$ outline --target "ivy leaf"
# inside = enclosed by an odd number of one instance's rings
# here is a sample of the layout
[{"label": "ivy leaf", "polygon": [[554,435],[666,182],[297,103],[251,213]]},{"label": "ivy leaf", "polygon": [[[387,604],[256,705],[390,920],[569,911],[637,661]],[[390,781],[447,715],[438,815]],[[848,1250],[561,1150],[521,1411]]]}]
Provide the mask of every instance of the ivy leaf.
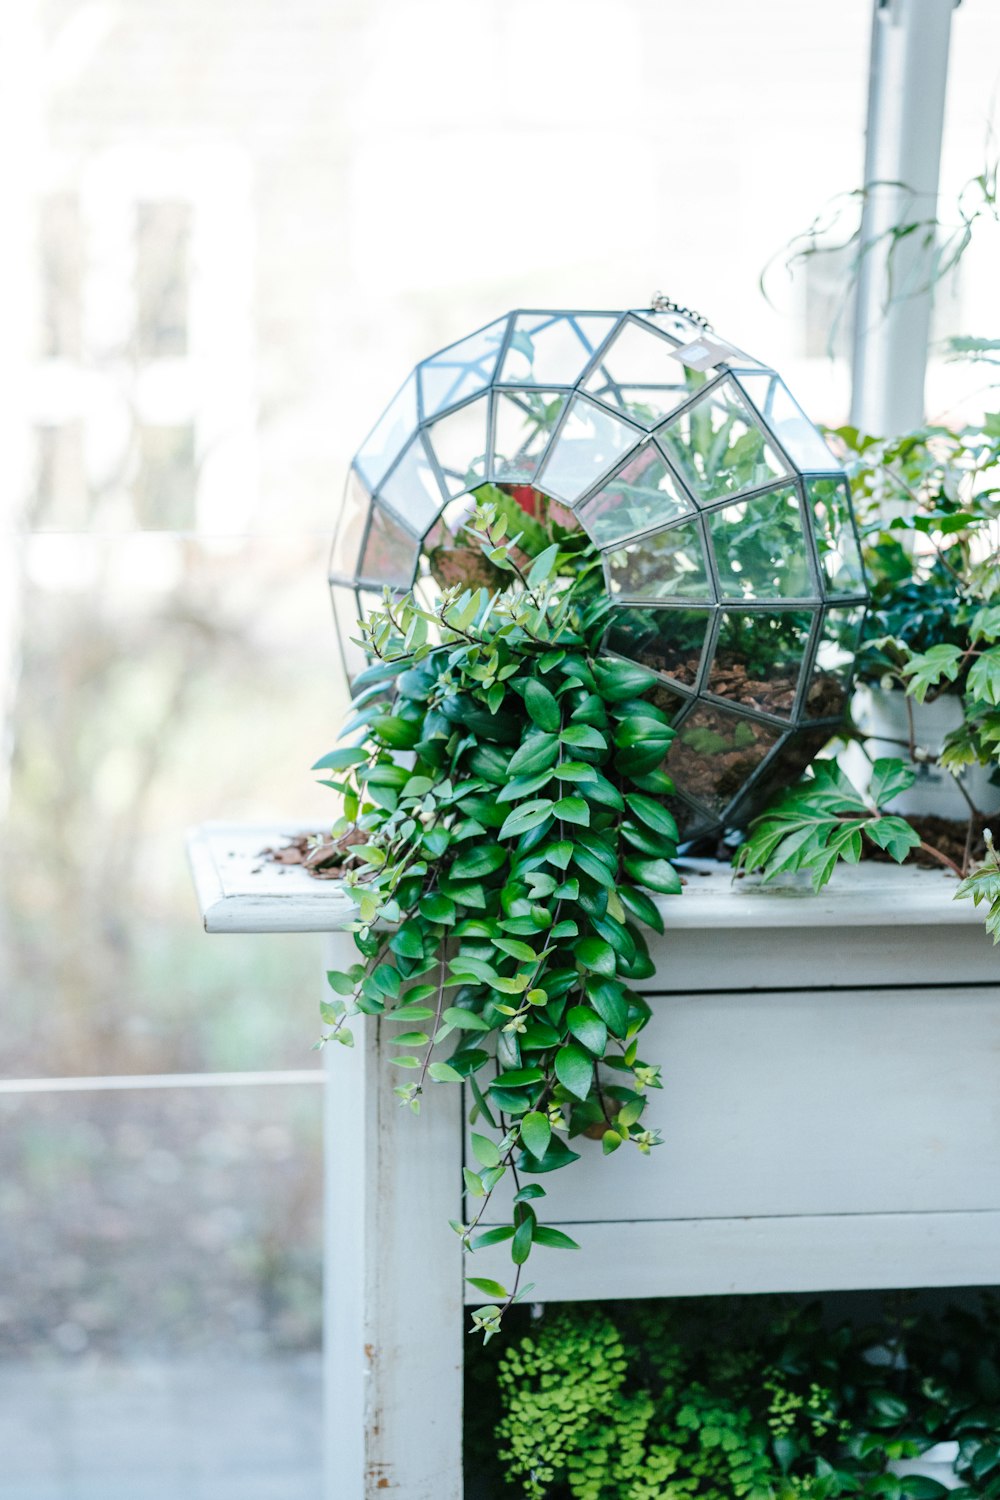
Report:
[{"label": "ivy leaf", "polygon": [[605,1022],[586,1006],[573,1006],[566,1015],[566,1024],[570,1032],[587,1050],[598,1058],[603,1057],[607,1046],[608,1036],[608,1028]]},{"label": "ivy leaf", "polygon": [[579,1153],[573,1151],[554,1133],[548,1149],[542,1158],[536,1159],[527,1153],[523,1154],[518,1163],[519,1170],[526,1173],[542,1174],[561,1169],[580,1159]]},{"label": "ivy leaf", "polygon": [[526,1148],[537,1158],[542,1158],[548,1148],[551,1137],[551,1127],[547,1116],[541,1112],[533,1111],[524,1115],[520,1123],[520,1137]]},{"label": "ivy leaf", "polygon": [[535,679],[528,679],[524,689],[524,702],[530,718],[541,730],[553,733],[559,730],[561,719],[558,703],[555,697],[542,683]]},{"label": "ivy leaf", "polygon": [[590,826],[590,810],[588,804],[581,796],[567,796],[554,803],[553,812],[556,818],[562,821],[584,826]]},{"label": "ivy leaf", "polygon": [[667,860],[642,858],[626,856],[623,862],[626,873],[637,883],[661,894],[680,894],[682,890],[681,880],[677,872]]},{"label": "ivy leaf", "polygon": [[472,1238],[470,1242],[470,1248],[474,1251],[507,1241],[513,1238],[515,1230],[513,1225],[502,1225],[486,1230]]},{"label": "ivy leaf", "polygon": [[494,1280],[488,1278],[466,1277],[466,1281],[487,1297],[502,1301],[508,1297],[507,1289]]},{"label": "ivy leaf", "polygon": [[429,1065],[428,1072],[433,1081],[441,1083],[452,1082],[462,1083],[463,1079],[462,1074],[450,1065],[442,1061],[436,1061]]},{"label": "ivy leaf", "polygon": [[554,571],[558,563],[560,548],[558,544],[552,544],[539,554],[532,563],[527,576],[529,588],[535,589],[548,580]]},{"label": "ivy leaf", "polygon": [[622,986],[614,981],[603,979],[588,979],[586,986],[588,996],[594,1009],[604,1022],[610,1032],[618,1038],[624,1038],[628,1027],[628,1007]]},{"label": "ivy leaf", "polygon": [[570,725],[559,735],[563,743],[572,747],[599,750],[607,750],[607,742],[603,734],[596,728],[589,725],[576,723]]},{"label": "ivy leaf", "polygon": [[609,943],[599,937],[589,936],[580,940],[574,947],[574,956],[581,967],[603,975],[612,976],[616,973],[616,962],[614,950]]},{"label": "ivy leaf", "polygon": [[528,1184],[514,1195],[513,1201],[515,1204],[521,1202],[540,1198],[545,1196],[545,1189],[539,1184]]},{"label": "ivy leaf", "polygon": [[517,1226],[511,1246],[511,1258],[516,1265],[521,1265],[527,1260],[530,1253],[535,1223],[530,1211],[526,1215]]},{"label": "ivy leaf", "polygon": [[596,684],[601,695],[607,702],[619,702],[638,697],[656,685],[658,681],[654,673],[631,663],[619,660],[595,661],[593,671]]},{"label": "ivy leaf", "polygon": [[481,1016],[470,1010],[459,1007],[448,1007],[443,1011],[442,1020],[449,1025],[458,1029],[474,1031],[487,1032],[492,1029],[489,1023]]},{"label": "ivy leaf", "polygon": [[584,1049],[573,1043],[564,1046],[556,1053],[554,1063],[555,1072],[559,1081],[571,1094],[582,1100],[586,1100],[590,1092],[593,1081],[594,1060]]},{"label": "ivy leaf", "polygon": [[669,810],[654,799],[640,793],[632,793],[629,798],[629,811],[649,828],[672,842],[679,840],[679,833],[675,818]]},{"label": "ivy leaf", "polygon": [[580,1245],[565,1233],[550,1226],[536,1225],[534,1229],[534,1243],[548,1247],[568,1249],[579,1249]]},{"label": "ivy leaf", "polygon": [[528,963],[535,962],[539,956],[529,944],[514,939],[492,938],[493,946],[521,962]]},{"label": "ivy leaf", "polygon": [[500,1165],[501,1155],[495,1143],[487,1137],[473,1132],[471,1136],[471,1142],[474,1153],[481,1166],[485,1168],[494,1168]]},{"label": "ivy leaf", "polygon": [[663,917],[654,902],[644,892],[627,885],[618,886],[618,895],[623,904],[633,916],[661,935],[664,931]]},{"label": "ivy leaf", "polygon": [[512,776],[531,776],[549,768],[554,764],[558,756],[559,741],[555,735],[541,732],[537,732],[528,736],[512,757],[507,767],[507,775]]},{"label": "ivy leaf", "polygon": [[451,868],[451,876],[458,879],[473,879],[494,873],[507,862],[507,851],[496,844],[481,844],[462,852],[456,859]]},{"label": "ivy leaf", "polygon": [[418,904],[419,913],[429,921],[445,925],[452,925],[456,921],[457,911],[456,905],[450,898],[439,893],[432,893],[421,898]]},{"label": "ivy leaf", "polygon": [[553,813],[554,803],[549,799],[536,799],[517,806],[506,818],[499,831],[498,838],[503,839],[519,837],[544,823]]},{"label": "ivy leaf", "polygon": [[463,1171],[463,1177],[466,1190],[471,1196],[478,1197],[485,1197],[485,1189],[481,1177],[470,1168],[464,1166]]},{"label": "ivy leaf", "polygon": [[372,719],[372,728],[384,744],[394,749],[410,750],[416,746],[421,736],[421,726],[419,722],[405,719],[397,715],[378,715]]},{"label": "ivy leaf", "polygon": [[313,765],[311,769],[316,770],[342,770],[362,764],[368,760],[368,752],[359,747],[337,749],[324,756]]},{"label": "ivy leaf", "polygon": [[573,844],[568,840],[562,840],[546,847],[542,854],[547,862],[554,865],[561,870],[565,871],[573,855]]}]

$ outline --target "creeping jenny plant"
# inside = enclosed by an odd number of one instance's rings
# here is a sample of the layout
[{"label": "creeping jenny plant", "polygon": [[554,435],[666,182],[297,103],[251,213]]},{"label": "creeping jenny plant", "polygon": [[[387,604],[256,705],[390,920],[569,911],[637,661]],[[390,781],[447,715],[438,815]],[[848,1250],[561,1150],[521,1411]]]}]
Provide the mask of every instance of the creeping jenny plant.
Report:
[{"label": "creeping jenny plant", "polygon": [[[570,1237],[545,1223],[543,1176],[579,1159],[568,1141],[583,1131],[601,1136],[607,1154],[623,1147],[647,1153],[659,1138],[642,1123],[649,1089],[660,1087],[659,1069],[640,1058],[638,1039],[651,1011],[629,985],[653,972],[639,922],[662,932],[661,916],[647,892],[677,893],[676,825],[662,798],[674,788],[662,765],[674,732],[648,695],[657,682],[650,671],[599,655],[608,603],[598,559],[583,534],[553,526],[553,541],[524,570],[506,519],[488,504],[478,507],[468,532],[493,566],[510,576],[510,586],[493,592],[450,587],[431,611],[411,597],[385,605],[361,626],[373,664],[359,681],[353,716],[342,734],[353,742],[319,761],[345,806],[334,836],[358,836],[347,884],[360,904],[354,935],[360,961],[328,977],[335,996],[322,1007],[327,1041],[351,1042],[350,1018],[362,1011],[392,1026],[401,1103],[417,1112],[427,1088],[468,1083],[475,1102],[473,1144],[478,1166],[465,1168],[468,1222],[452,1224],[469,1250],[506,1241],[513,1264],[510,1288],[485,1278],[469,1278],[489,1301],[473,1319],[489,1338],[521,1289],[521,1269],[534,1247],[576,1248]],[[514,1200],[508,1222],[482,1228],[499,1182],[511,1179]]]}]

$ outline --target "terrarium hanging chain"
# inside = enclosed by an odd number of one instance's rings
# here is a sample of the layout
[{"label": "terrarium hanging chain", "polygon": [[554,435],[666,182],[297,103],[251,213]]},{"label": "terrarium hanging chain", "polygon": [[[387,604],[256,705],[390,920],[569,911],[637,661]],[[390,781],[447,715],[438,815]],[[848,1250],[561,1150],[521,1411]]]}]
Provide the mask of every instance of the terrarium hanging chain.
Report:
[{"label": "terrarium hanging chain", "polygon": [[663,292],[656,291],[651,298],[651,310],[658,312],[670,312],[678,314],[707,330],[712,326],[708,319],[703,315],[694,310],[679,304]]}]

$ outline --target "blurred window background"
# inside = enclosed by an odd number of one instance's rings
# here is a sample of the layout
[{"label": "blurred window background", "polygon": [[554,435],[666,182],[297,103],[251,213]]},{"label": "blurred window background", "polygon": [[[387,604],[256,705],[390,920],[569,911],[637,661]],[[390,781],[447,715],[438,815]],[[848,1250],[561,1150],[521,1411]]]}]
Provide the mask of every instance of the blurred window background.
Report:
[{"label": "blurred window background", "polygon": [[[835,424],[848,413],[847,339],[829,336],[851,278],[846,257],[820,256],[787,280],[781,247],[861,176],[872,0],[699,0],[20,0],[0,14],[0,331],[0,650],[2,871],[0,897],[0,1498],[17,1500],[317,1500],[320,1483],[320,1069],[313,1039],[321,969],[318,939],[202,935],[182,854],[185,827],[207,819],[324,821],[331,812],[307,767],[332,744],[344,698],[325,585],[326,557],[350,455],[414,361],[514,306],[642,306],[657,288],[706,313],[724,336],[777,364],[815,417]],[[988,3],[968,0],[956,18],[942,197],[983,168],[996,53]],[[977,243],[940,304],[941,333],[991,332],[1000,292]],[[954,366],[932,365],[932,405],[957,401]]]}]

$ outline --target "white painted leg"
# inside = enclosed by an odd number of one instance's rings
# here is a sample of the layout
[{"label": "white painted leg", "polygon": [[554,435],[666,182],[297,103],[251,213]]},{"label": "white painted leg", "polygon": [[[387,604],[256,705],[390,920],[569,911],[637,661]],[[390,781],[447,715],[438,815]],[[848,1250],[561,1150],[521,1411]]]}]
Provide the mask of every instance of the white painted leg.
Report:
[{"label": "white painted leg", "polygon": [[[446,1221],[461,1216],[462,1095],[457,1087],[433,1086],[419,1117],[400,1107],[392,1089],[405,1075],[391,1067],[375,1019],[360,1018],[353,1025],[355,1048],[328,1048],[325,1118],[325,1218],[324,1343],[326,1463],[325,1500],[371,1500],[394,1489],[406,1500],[462,1500],[463,1268],[460,1242]],[[330,936],[328,965],[342,967],[351,961],[344,935]]]}]

